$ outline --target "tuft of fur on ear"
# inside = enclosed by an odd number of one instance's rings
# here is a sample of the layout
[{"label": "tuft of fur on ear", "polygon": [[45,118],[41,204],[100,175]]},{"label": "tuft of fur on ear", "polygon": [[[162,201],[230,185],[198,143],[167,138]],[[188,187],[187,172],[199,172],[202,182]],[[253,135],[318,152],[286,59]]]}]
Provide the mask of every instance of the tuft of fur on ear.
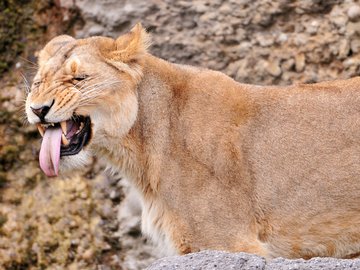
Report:
[{"label": "tuft of fur on ear", "polygon": [[67,73],[67,74],[71,74],[73,75],[78,73],[79,67],[80,65],[80,61],[76,56],[72,56],[66,64],[65,69]]},{"label": "tuft of fur on ear", "polygon": [[38,59],[39,65],[40,65],[45,62],[50,58],[62,47],[66,44],[70,42],[76,40],[72,37],[67,35],[61,35],[54,38],[46,44],[46,45],[41,51],[39,55],[39,61]]},{"label": "tuft of fur on ear", "polygon": [[138,60],[142,56],[147,53],[147,50],[150,45],[151,41],[150,36],[142,26],[141,23],[137,23],[130,32],[116,39],[115,44],[116,47],[114,51],[111,52],[110,57],[112,60],[119,61],[126,63],[133,62],[131,61]]}]

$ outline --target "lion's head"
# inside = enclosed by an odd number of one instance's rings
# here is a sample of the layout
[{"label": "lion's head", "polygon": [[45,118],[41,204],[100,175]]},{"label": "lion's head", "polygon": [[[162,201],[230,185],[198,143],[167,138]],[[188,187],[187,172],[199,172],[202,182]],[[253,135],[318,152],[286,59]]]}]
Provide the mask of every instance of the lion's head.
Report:
[{"label": "lion's head", "polygon": [[94,37],[78,40],[66,35],[59,36],[50,41],[39,54],[39,67],[26,102],[26,113],[30,124],[36,124],[43,138],[39,159],[42,170],[49,176],[54,176],[58,174],[61,158],[61,167],[73,167],[86,162],[91,151],[91,144],[105,144],[104,136],[123,136],[129,131],[136,119],[138,109],[136,87],[142,76],[142,59],[147,49],[149,42],[149,37],[139,23],[128,34],[121,36],[115,40],[103,37]]}]

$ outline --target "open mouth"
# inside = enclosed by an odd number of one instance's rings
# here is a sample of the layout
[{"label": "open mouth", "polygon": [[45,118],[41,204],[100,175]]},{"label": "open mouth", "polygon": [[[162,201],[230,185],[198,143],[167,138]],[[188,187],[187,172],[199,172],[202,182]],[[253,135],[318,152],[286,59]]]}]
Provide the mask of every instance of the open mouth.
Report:
[{"label": "open mouth", "polygon": [[54,176],[58,174],[59,164],[60,157],[74,155],[78,153],[89,143],[91,135],[91,122],[90,117],[84,116],[74,115],[71,119],[57,123],[46,123],[44,124],[40,123],[36,125],[40,133],[43,137],[39,156],[40,166],[46,175],[50,176]]}]

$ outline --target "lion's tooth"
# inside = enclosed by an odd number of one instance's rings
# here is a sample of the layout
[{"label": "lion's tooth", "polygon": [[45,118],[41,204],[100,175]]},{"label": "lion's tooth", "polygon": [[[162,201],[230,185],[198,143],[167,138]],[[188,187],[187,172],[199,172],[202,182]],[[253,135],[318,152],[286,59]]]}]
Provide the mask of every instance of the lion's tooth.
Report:
[{"label": "lion's tooth", "polygon": [[45,129],[44,128],[41,124],[37,124],[37,126],[38,130],[42,137],[43,137],[44,133],[45,133]]},{"label": "lion's tooth", "polygon": [[69,142],[65,135],[63,133],[61,137],[62,143],[64,145],[68,145],[69,143]]},{"label": "lion's tooth", "polygon": [[61,123],[60,121],[60,124],[63,134],[67,135],[67,126],[66,121],[62,121]]}]

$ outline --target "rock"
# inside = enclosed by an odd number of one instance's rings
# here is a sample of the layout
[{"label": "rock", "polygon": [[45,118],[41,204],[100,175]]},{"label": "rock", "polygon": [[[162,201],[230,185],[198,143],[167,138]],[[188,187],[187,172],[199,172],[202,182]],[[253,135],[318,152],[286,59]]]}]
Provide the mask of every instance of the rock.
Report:
[{"label": "rock", "polygon": [[286,270],[290,269],[309,270],[324,270],[322,269],[331,270],[354,270],[360,268],[360,259],[350,260],[331,258],[313,258],[309,260],[298,259],[296,260],[291,260],[280,258],[269,261],[266,265],[265,270]]},{"label": "rock", "polygon": [[205,270],[224,269],[228,270],[237,269],[282,270],[296,269],[299,270],[321,270],[325,269],[330,270],[354,270],[360,268],[360,259],[352,260],[341,260],[333,258],[315,258],[308,260],[299,259],[297,260],[290,260],[281,258],[267,261],[263,258],[255,255],[244,253],[228,253],[220,251],[212,251],[208,250],[197,253],[188,254],[184,256],[177,256],[164,258],[156,261],[150,266],[146,270],[176,270],[199,269]]},{"label": "rock", "polygon": [[360,6],[358,5],[353,5],[348,9],[347,14],[347,15],[351,21],[357,21],[360,17]]},{"label": "rock", "polygon": [[345,26],[348,20],[348,18],[345,13],[346,12],[339,7],[340,6],[336,6],[331,10],[330,15],[330,20],[336,27],[340,28]]},{"label": "rock", "polygon": [[260,46],[265,47],[266,47],[270,46],[274,44],[274,39],[271,35],[265,34],[267,35],[259,34],[256,36],[256,40],[259,42]]},{"label": "rock", "polygon": [[[279,69],[274,73],[268,72],[258,65],[246,66],[241,68],[242,72],[236,73],[235,78],[239,80],[257,84],[268,84],[275,83],[286,84],[292,81],[311,81],[310,74],[306,73],[305,64],[319,70],[325,70],[324,74],[344,78],[351,76],[352,72],[345,70],[340,70],[337,76],[331,72],[331,65],[319,65],[328,62],[345,59],[348,53],[346,42],[350,45],[350,36],[354,35],[360,31],[354,20],[349,17],[349,13],[353,6],[358,6],[354,0],[345,1],[297,1],[293,3],[286,1],[279,2],[267,0],[262,1],[210,0],[196,0],[189,4],[186,0],[175,4],[168,0],[159,2],[155,0],[143,1],[137,0],[133,1],[127,0],[118,1],[114,0],[99,2],[92,0],[79,0],[75,2],[85,21],[85,26],[75,34],[80,37],[87,36],[102,31],[102,34],[114,37],[127,30],[140,18],[144,26],[149,29],[152,35],[153,45],[151,49],[152,53],[160,57],[174,62],[202,66],[222,71],[230,75],[235,75],[234,68],[231,63],[241,61],[251,63],[253,59],[268,61],[277,58],[281,63],[295,55],[302,53],[308,56],[303,66],[299,61],[296,72],[286,75],[294,78],[291,80],[279,80]],[[236,54],[235,47],[246,43],[251,45],[244,50],[239,50]],[[291,19],[284,23],[284,14],[290,14]],[[90,28],[94,25],[100,25],[103,30],[99,27]],[[117,11],[116,15],[113,10]]]},{"label": "rock", "polygon": [[344,61],[343,64],[345,68],[355,67],[357,68],[360,64],[360,59],[356,58],[351,57],[353,58],[349,58]]},{"label": "rock", "polygon": [[91,248],[87,249],[83,254],[82,257],[83,259],[88,261],[91,260],[94,254],[94,250]]},{"label": "rock", "polygon": [[297,72],[302,72],[304,70],[305,66],[305,57],[304,53],[300,53],[295,56],[295,68]]},{"label": "rock", "polygon": [[316,34],[318,30],[320,25],[319,21],[315,20],[314,20],[310,22],[311,23],[306,26],[306,33],[307,31],[310,35],[314,35]]},{"label": "rock", "polygon": [[101,216],[101,217],[106,218],[110,218],[114,213],[113,214],[114,210],[112,207],[111,202],[110,204],[109,200],[105,200],[103,204],[98,206],[98,211]]},{"label": "rock", "polygon": [[279,77],[282,73],[282,70],[278,62],[276,61],[272,61],[267,64],[266,69],[268,73],[275,77]]},{"label": "rock", "polygon": [[293,69],[295,65],[295,60],[293,58],[289,58],[291,59],[288,59],[282,63],[282,68],[285,70],[289,71]]},{"label": "rock", "polygon": [[288,39],[288,38],[287,34],[283,33],[280,33],[276,40],[277,42],[282,43],[286,42]]},{"label": "rock", "polygon": [[338,55],[338,59],[345,59],[348,55],[350,50],[350,46],[348,40],[346,39],[340,41]]},{"label": "rock", "polygon": [[116,201],[114,200],[119,200],[121,195],[121,194],[118,190],[114,189],[111,190],[109,195],[110,199]]},{"label": "rock", "polygon": [[100,25],[96,25],[96,24],[90,27],[89,28],[88,30],[89,36],[95,36],[100,35],[105,32],[104,31],[105,29]]},{"label": "rock", "polygon": [[307,45],[309,38],[309,36],[305,34],[300,33],[296,35],[293,38],[294,45],[298,47],[305,46]]},{"label": "rock", "polygon": [[351,22],[349,23],[348,23],[347,27],[347,31],[348,35],[360,34],[360,22]]},{"label": "rock", "polygon": [[360,50],[360,41],[359,39],[355,39],[351,41],[351,45],[350,46],[353,53],[358,53]]},{"label": "rock", "polygon": [[258,256],[248,254],[244,253],[229,253],[218,251],[201,251],[203,252],[188,254],[184,256],[177,256],[160,259],[147,268],[147,270],[174,270],[197,269],[205,270],[224,269],[230,270],[233,269],[264,269],[265,265],[265,259]]}]

